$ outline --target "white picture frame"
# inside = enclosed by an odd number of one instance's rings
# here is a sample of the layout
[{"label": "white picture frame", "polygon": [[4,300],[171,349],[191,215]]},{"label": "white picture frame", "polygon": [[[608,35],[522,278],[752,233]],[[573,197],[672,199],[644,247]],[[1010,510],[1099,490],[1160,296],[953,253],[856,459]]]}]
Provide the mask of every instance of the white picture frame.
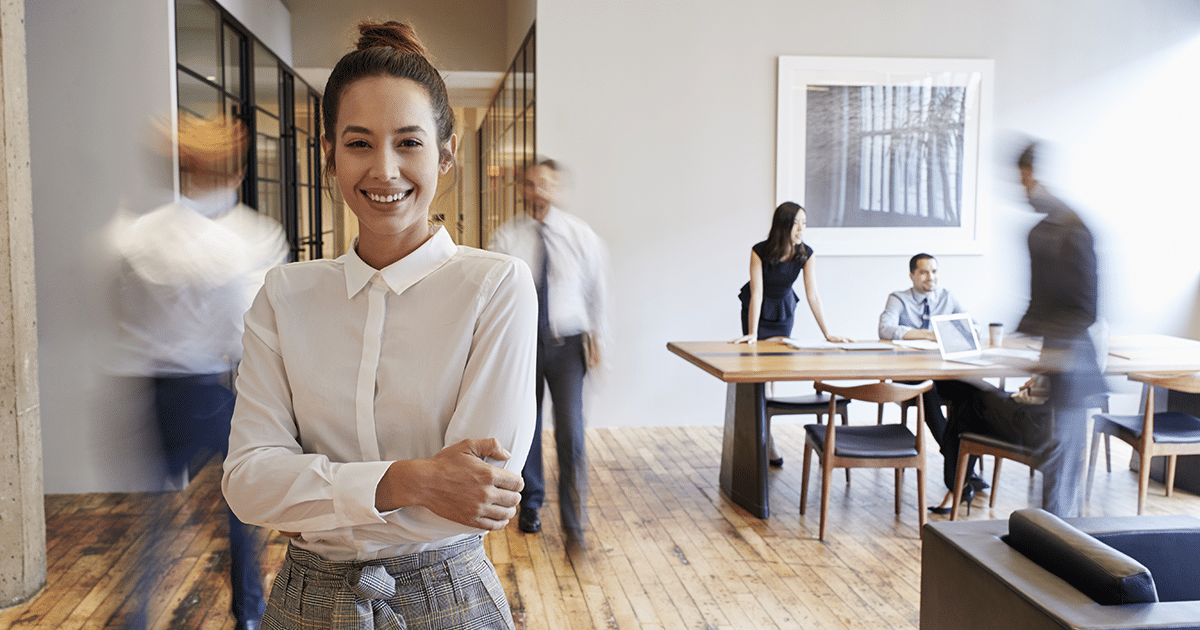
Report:
[{"label": "white picture frame", "polygon": [[912,255],[921,251],[937,255],[986,253],[989,239],[990,178],[980,176],[992,148],[993,60],[901,58],[780,56],[778,74],[776,204],[792,200],[809,210],[805,240],[823,255]]}]

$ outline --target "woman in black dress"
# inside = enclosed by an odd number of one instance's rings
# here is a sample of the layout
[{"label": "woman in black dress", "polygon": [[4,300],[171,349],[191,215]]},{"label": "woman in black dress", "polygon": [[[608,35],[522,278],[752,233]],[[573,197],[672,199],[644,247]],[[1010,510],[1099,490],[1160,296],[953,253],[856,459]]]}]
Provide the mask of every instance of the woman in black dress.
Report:
[{"label": "woman in black dress", "polygon": [[[807,301],[816,322],[827,341],[844,342],[850,339],[829,334],[824,320],[821,301],[815,277],[812,248],[803,242],[803,235],[806,224],[806,211],[794,202],[784,202],[775,211],[767,240],[753,245],[750,260],[750,281],[742,287],[740,294],[742,331],[743,335],[732,342],[754,344],[757,340],[790,336],[793,328],[795,308],[799,300],[793,286],[802,271]],[[775,451],[773,441],[769,439],[769,460],[772,466],[782,466],[782,459]]]}]

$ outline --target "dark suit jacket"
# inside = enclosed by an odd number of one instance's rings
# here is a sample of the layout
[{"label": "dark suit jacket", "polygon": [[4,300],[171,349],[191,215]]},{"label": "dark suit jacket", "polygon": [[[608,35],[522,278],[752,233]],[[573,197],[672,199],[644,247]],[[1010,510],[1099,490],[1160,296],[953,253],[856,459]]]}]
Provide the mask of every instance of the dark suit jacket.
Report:
[{"label": "dark suit jacket", "polygon": [[1038,186],[1030,196],[1030,202],[1036,211],[1046,214],[1045,218],[1031,230],[1028,237],[1031,271],[1030,304],[1018,327],[1018,331],[1042,336],[1044,352],[1056,352],[1061,360],[1056,371],[1060,378],[1052,378],[1051,402],[1058,404],[1081,399],[1104,389],[1094,347],[1087,330],[1096,321],[1098,288],[1097,263],[1092,234],[1077,214],[1064,203]]}]

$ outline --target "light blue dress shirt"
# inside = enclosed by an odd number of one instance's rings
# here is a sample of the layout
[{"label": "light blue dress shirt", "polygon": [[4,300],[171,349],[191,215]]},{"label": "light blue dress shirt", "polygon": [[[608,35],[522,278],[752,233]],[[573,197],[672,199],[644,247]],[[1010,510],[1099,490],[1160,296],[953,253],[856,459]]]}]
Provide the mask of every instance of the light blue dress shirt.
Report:
[{"label": "light blue dress shirt", "polygon": [[927,294],[922,293],[913,288],[892,292],[888,297],[884,311],[880,314],[878,329],[879,338],[883,340],[899,340],[910,330],[928,328],[924,315],[927,302],[929,317],[966,312],[961,305],[948,290],[937,288]]}]

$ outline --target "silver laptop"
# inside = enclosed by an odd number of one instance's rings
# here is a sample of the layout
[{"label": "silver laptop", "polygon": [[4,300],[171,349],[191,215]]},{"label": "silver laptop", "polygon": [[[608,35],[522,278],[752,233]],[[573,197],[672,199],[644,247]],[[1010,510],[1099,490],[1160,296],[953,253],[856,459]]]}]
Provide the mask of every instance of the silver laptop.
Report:
[{"label": "silver laptop", "polygon": [[983,351],[980,346],[978,337],[970,315],[966,313],[935,316],[931,318],[931,327],[934,331],[940,353],[943,360],[966,363],[983,366],[993,365],[995,361],[983,358]]}]

